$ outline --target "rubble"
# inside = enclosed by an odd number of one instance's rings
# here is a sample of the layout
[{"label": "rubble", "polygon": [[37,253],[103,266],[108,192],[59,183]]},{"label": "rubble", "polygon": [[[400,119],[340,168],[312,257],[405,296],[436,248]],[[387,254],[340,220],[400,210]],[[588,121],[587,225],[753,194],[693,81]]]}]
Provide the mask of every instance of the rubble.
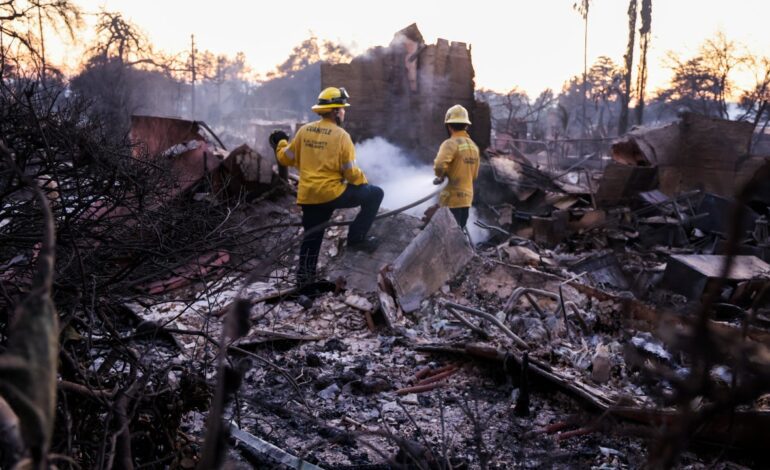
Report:
[{"label": "rubble", "polygon": [[[677,320],[680,326],[665,329],[679,332],[682,318],[670,318],[665,309],[640,301],[629,292],[634,265],[657,271],[670,257],[666,249],[646,255],[656,259],[643,261],[634,250],[596,250],[571,257],[567,245],[579,246],[580,238],[603,237],[611,211],[581,229],[569,226],[573,208],[560,209],[565,232],[559,241],[547,246],[498,231],[504,242],[474,251],[446,208],[438,211],[424,228],[416,217],[401,215],[378,222],[374,229],[386,237],[383,250],[368,255],[344,250],[345,228],[328,229],[320,263],[329,279],[344,276],[348,283],[337,292],[322,293],[303,306],[293,290],[279,280],[252,284],[240,297],[248,300],[251,325],[248,334],[229,348],[230,356],[254,359],[243,375],[239,399],[229,406],[232,434],[244,456],[263,465],[335,467],[373,465],[399,459],[405,449],[416,449],[415,435],[426,455],[433,442],[451,442],[446,458],[456,465],[478,466],[479,457],[472,442],[503,442],[493,460],[501,465],[550,466],[599,466],[614,462],[631,467],[645,458],[645,440],[618,432],[619,422],[654,430],[662,423],[676,422],[680,413],[665,400],[674,388],[668,381],[652,385],[644,369],[654,362],[685,374],[690,366],[667,342],[656,337],[657,325]],[[233,285],[238,277],[207,284],[208,296],[190,305],[183,296],[197,289],[194,282],[166,292],[169,301],[153,306],[132,305],[132,311],[145,321],[156,322],[180,344],[167,355],[181,364],[188,357],[212,357],[211,339],[219,336],[226,317],[217,313],[227,311],[239,295]],[[738,413],[738,433],[746,434],[746,429],[765,429],[768,423],[761,410],[746,409]],[[724,414],[692,436],[710,442],[725,439]],[[651,289],[669,288],[670,283],[658,280]],[[732,370],[725,368],[713,379],[721,381]],[[731,324],[713,320],[714,328],[731,328]],[[740,445],[756,449],[756,442],[748,438]],[[204,330],[206,336],[183,333]],[[754,326],[748,333],[754,337],[759,333]],[[183,420],[194,420],[193,410]]]},{"label": "rubble", "polygon": [[[702,149],[694,139],[724,128],[726,136],[718,151],[735,164],[745,127],[685,115],[679,123],[656,130],[638,128],[614,146],[616,162],[600,170],[539,167],[522,154],[486,153],[480,184],[477,227],[489,232],[489,239],[473,247],[447,208],[438,209],[427,222],[410,215],[381,216],[372,229],[382,242],[374,253],[346,250],[344,224],[353,211],[338,211],[323,241],[319,269],[325,279],[308,288],[292,286],[296,252],[285,247],[301,237],[291,178],[280,181],[272,161],[243,145],[226,155],[201,123],[137,116],[132,136],[154,152],[151,158],[177,177],[170,193],[152,201],[152,209],[204,214],[188,227],[182,219],[152,226],[146,218],[109,227],[132,237],[106,259],[113,271],[90,271],[93,283],[115,278],[110,296],[80,315],[70,316],[87,302],[88,282],[68,286],[74,299],[65,313],[62,392],[87,426],[97,426],[120,396],[135,397],[130,436],[138,449],[160,441],[168,460],[188,469],[202,457],[204,423],[217,402],[235,445],[226,458],[254,465],[313,468],[347,468],[404,465],[427,468],[527,467],[620,468],[641,466],[658,442],[677,439],[731,447],[727,456],[751,465],[759,461],[770,426],[770,306],[766,295],[770,265],[758,257],[731,253],[742,250],[762,252],[768,248],[767,205],[740,192],[737,201],[725,196],[729,184],[707,179],[699,186],[686,172],[698,166],[690,160]],[[358,80],[387,63],[404,73],[408,81],[394,86],[418,87],[414,100],[432,100],[442,89],[431,80],[448,57],[461,59],[458,80],[466,83],[470,51],[463,45],[424,45],[414,27],[388,49],[326,73],[354,70]],[[25,290],[14,270],[40,254],[35,246],[3,260],[0,280],[16,294]],[[76,222],[114,221],[114,207],[89,203]],[[696,467],[712,462],[714,456],[693,445],[681,462]],[[75,247],[99,250],[106,230],[99,228]],[[151,422],[169,423],[166,437],[143,432]],[[729,222],[735,202],[752,204],[736,224]],[[55,201],[67,198],[68,185],[58,184],[47,194]],[[90,265],[103,266],[97,252],[82,257]],[[747,170],[740,165],[730,174],[739,180]],[[159,232],[151,247],[139,242]],[[107,429],[124,429],[112,417]]]},{"label": "rubble", "polygon": [[723,271],[728,259],[722,255],[672,255],[668,262],[662,282],[668,289],[686,296],[691,299],[699,299],[707,289],[709,284],[720,278],[730,281],[731,288],[736,289],[740,283],[742,288],[737,292],[727,295],[727,299],[735,303],[739,300],[738,295],[751,297],[751,291],[758,291],[768,284],[770,280],[770,265],[754,256],[737,256],[733,257],[729,270],[723,278]]},{"label": "rubble", "polygon": [[226,191],[230,195],[238,194],[239,192],[260,194],[269,189],[274,182],[273,158],[268,159],[253,150],[244,143],[232,151],[222,162],[215,174],[216,181],[215,185]]},{"label": "rubble", "polygon": [[611,207],[626,204],[640,193],[658,188],[658,167],[632,166],[612,162],[603,170],[596,194],[596,202],[601,207]]},{"label": "rubble", "polygon": [[657,127],[649,128],[643,127],[632,130],[612,146],[612,158],[625,165],[654,167],[658,169],[661,191],[671,196],[689,190],[700,189],[727,197],[732,197],[740,186],[744,184],[765,160],[748,155],[748,147],[754,127],[749,123],[705,117],[694,113],[683,113],[677,121]]},{"label": "rubble", "polygon": [[611,252],[605,252],[591,255],[577,262],[570,267],[571,271],[578,274],[582,273],[586,273],[587,278],[595,285],[603,286],[606,285],[619,290],[627,290],[629,285],[616,256]]},{"label": "rubble", "polygon": [[554,210],[550,217],[544,217],[532,216],[531,221],[533,232],[533,240],[540,245],[547,248],[555,248],[559,243],[565,239],[568,234],[567,230],[569,213],[566,211]]},{"label": "rubble", "polygon": [[224,145],[212,141],[216,140],[215,135],[209,133],[210,141],[203,134],[207,128],[203,123],[173,118],[133,115],[131,119],[131,128],[129,139],[136,144],[132,150],[137,159],[162,157],[170,161],[170,171],[174,181],[172,195],[180,193],[190,188],[207,174],[213,172],[220,164],[224,156]]}]

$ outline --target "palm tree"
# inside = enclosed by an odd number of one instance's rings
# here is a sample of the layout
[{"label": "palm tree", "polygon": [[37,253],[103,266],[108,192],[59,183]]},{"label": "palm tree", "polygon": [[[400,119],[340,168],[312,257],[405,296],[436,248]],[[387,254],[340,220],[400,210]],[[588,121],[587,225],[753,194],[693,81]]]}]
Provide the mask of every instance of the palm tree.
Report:
[{"label": "palm tree", "polygon": [[583,85],[582,90],[583,98],[582,111],[583,131],[583,135],[585,135],[586,125],[587,127],[586,118],[587,81],[587,52],[588,30],[588,16],[591,0],[581,0],[573,4],[573,8],[581,15],[584,21],[584,56]]}]

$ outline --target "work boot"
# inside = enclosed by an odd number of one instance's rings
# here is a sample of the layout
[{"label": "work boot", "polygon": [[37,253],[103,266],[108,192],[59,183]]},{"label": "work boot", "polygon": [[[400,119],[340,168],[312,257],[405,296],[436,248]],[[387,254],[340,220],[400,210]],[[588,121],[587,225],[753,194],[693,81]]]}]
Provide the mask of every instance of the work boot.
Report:
[{"label": "work boot", "polygon": [[371,253],[375,251],[379,245],[379,239],[373,236],[369,236],[357,241],[352,241],[348,240],[347,245],[349,249],[356,251],[363,251],[369,253]]},{"label": "work boot", "polygon": [[309,309],[314,299],[323,295],[329,292],[334,292],[338,289],[336,284],[324,279],[310,282],[303,284],[297,284],[297,289],[286,296],[286,299],[294,301],[302,306],[306,309]]},{"label": "work boot", "polygon": [[303,273],[299,273],[296,278],[296,287],[297,291],[302,291],[308,288],[308,286],[312,286],[316,281],[316,275],[310,275]]}]

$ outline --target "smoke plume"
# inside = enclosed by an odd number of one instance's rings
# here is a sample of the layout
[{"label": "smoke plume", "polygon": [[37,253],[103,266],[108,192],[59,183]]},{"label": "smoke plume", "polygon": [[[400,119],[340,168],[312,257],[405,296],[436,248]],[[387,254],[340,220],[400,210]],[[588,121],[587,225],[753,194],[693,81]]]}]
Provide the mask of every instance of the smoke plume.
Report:
[{"label": "smoke plume", "polygon": [[[409,155],[402,149],[380,137],[376,137],[364,141],[356,145],[356,160],[365,173],[370,183],[381,187],[385,193],[381,208],[388,209],[394,209],[404,206],[425,196],[436,190],[437,186],[432,183],[434,176],[433,168],[429,165],[419,163],[417,158]],[[468,230],[474,243],[479,243],[487,238],[488,234],[474,224],[477,217],[475,209],[471,208],[469,219],[467,225]],[[431,200],[408,210],[407,213],[420,218],[427,208],[439,202],[437,196]]]}]

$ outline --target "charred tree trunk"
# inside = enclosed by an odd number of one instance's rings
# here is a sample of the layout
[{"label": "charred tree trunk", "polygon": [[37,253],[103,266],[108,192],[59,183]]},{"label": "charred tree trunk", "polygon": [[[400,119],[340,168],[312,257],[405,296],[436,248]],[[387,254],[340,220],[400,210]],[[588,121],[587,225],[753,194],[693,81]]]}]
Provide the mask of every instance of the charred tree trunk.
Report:
[{"label": "charred tree trunk", "polygon": [[752,123],[753,124],[754,132],[751,137],[749,141],[748,149],[747,153],[750,155],[755,142],[759,138],[754,135],[759,136],[764,135],[765,130],[767,126],[770,121],[770,116],[766,119],[764,124],[759,132],[756,132],[763,115],[765,114],[768,108],[769,102],[765,100],[761,100],[757,107],[757,111]]},{"label": "charred tree trunk", "polygon": [[631,84],[636,27],[637,10],[638,0],[630,0],[628,9],[629,32],[626,53],[624,57],[625,63],[623,82],[624,87],[621,94],[621,107],[618,128],[618,134],[621,135],[625,133],[628,127],[629,113],[629,105],[631,94]]},{"label": "charred tree trunk", "polygon": [[641,13],[640,42],[640,57],[637,81],[637,89],[638,103],[636,109],[636,121],[640,126],[643,122],[643,116],[645,104],[645,95],[647,80],[647,55],[649,48],[649,44],[651,36],[651,4],[652,0],[642,0]]}]

